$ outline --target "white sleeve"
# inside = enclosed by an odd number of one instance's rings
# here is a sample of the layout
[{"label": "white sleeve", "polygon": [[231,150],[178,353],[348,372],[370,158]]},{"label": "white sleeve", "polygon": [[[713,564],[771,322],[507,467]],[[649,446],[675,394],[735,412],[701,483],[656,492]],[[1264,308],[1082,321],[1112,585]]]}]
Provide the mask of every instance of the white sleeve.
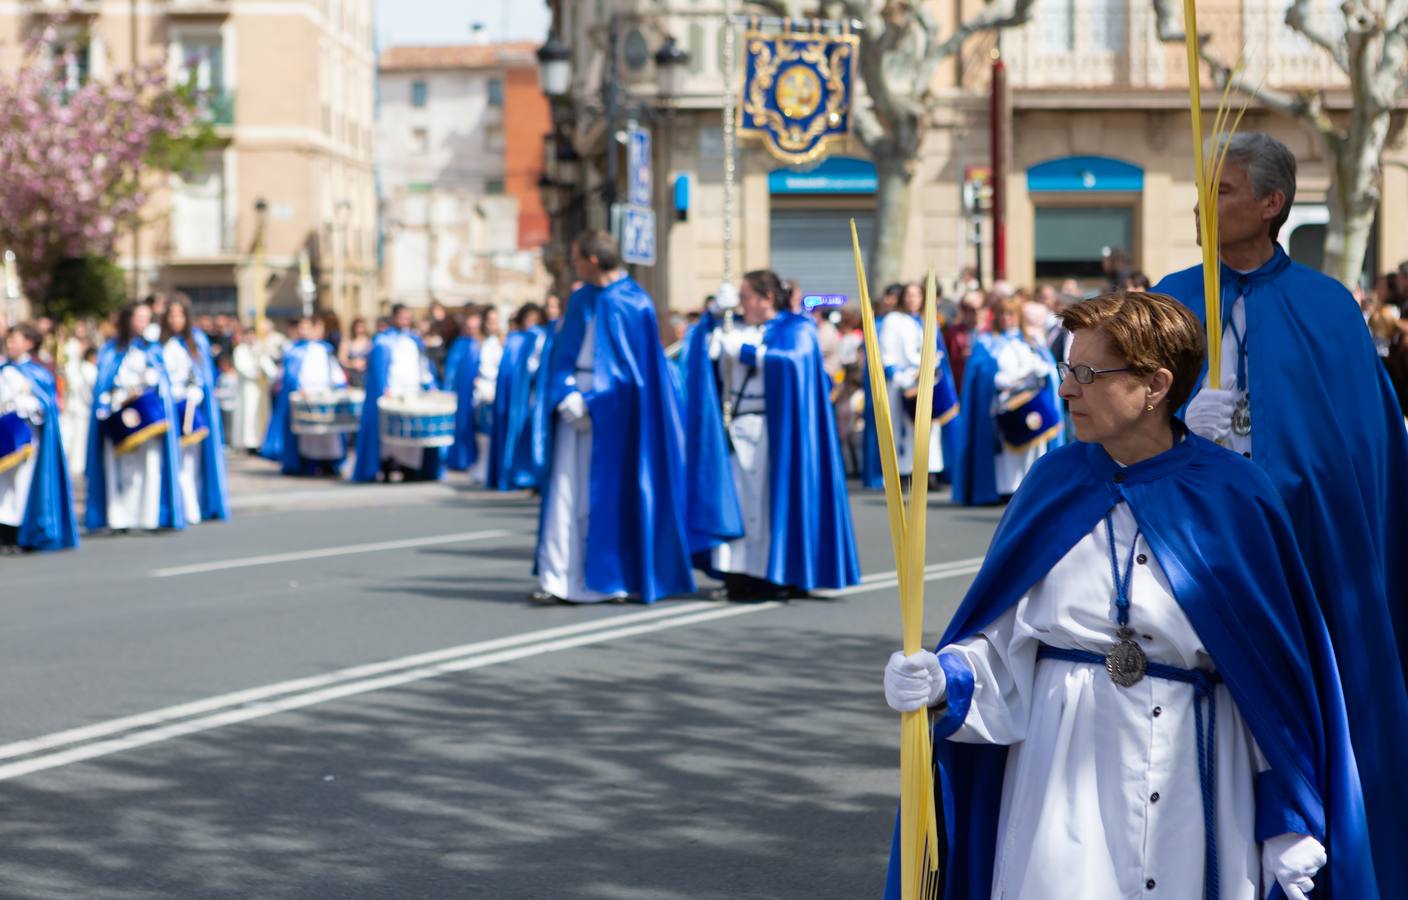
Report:
[{"label": "white sleeve", "polygon": [[938,722],[940,734],[947,732],[948,739],[960,742],[1007,745],[1025,740],[1029,717],[1039,643],[1016,625],[1028,602],[1024,597],[996,621],[977,635],[941,649],[938,655],[948,677],[948,703],[939,715],[950,720],[948,729]]},{"label": "white sleeve", "polygon": [[1045,362],[1039,355],[1027,347],[1008,342],[1000,351],[997,358],[998,368],[994,381],[998,390],[1011,390],[1032,381],[1045,373]]},{"label": "white sleeve", "polygon": [[893,324],[885,328],[883,319],[879,334],[879,346],[882,365],[887,369],[893,369],[890,380],[903,391],[917,384],[918,369],[908,366],[905,350],[903,329]]}]

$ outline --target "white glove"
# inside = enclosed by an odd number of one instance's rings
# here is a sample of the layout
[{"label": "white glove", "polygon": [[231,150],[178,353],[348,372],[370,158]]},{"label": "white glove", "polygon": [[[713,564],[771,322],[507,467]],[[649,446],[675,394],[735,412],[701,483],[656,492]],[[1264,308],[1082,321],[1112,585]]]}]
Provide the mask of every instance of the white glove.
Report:
[{"label": "white glove", "polygon": [[885,669],[884,687],[887,704],[897,712],[909,712],[933,706],[946,695],[946,677],[936,655],[928,650],[922,650],[908,657],[898,650],[891,657]]},{"label": "white glove", "polygon": [[588,431],[591,427],[591,421],[589,412],[581,392],[573,391],[557,405],[557,411],[567,423],[579,431]]},{"label": "white glove", "polygon": [[1230,435],[1232,418],[1239,396],[1237,391],[1204,389],[1198,393],[1188,405],[1185,420],[1188,428],[1196,434],[1209,440],[1216,441],[1225,439]]},{"label": "white glove", "polygon": [[187,389],[186,399],[187,403],[198,406],[203,402],[204,396],[203,389],[198,386],[192,386]]},{"label": "white glove", "polygon": [[1307,900],[1307,896],[1314,888],[1313,878],[1328,860],[1325,849],[1314,837],[1287,832],[1264,842],[1262,850],[1262,863],[1265,876],[1276,878],[1289,900]]}]

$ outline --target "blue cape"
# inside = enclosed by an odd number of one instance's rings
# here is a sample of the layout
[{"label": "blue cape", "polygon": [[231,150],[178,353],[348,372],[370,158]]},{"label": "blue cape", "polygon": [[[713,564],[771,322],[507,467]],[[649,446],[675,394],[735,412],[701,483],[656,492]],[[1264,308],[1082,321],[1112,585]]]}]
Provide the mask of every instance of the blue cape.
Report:
[{"label": "blue cape", "polygon": [[199,443],[201,476],[199,505],[203,522],[229,519],[228,484],[222,422],[216,394],[217,376],[209,338],[202,330],[192,329],[197,352],[192,353],[194,366],[203,395],[201,406],[208,423],[208,436]]},{"label": "blue cape", "polygon": [[452,345],[446,359],[446,388],[454,391],[457,397],[454,444],[446,451],[446,466],[455,471],[466,471],[478,461],[475,423],[474,388],[479,369],[480,341],[468,336],[460,336]]},{"label": "blue cape", "polygon": [[530,364],[541,351],[540,343],[547,340],[547,329],[540,326],[528,330],[511,332],[505,339],[496,382],[493,423],[486,476],[486,487],[501,491],[535,487],[538,483],[539,466],[533,455],[533,410],[535,372],[530,372]]},{"label": "blue cape", "polygon": [[[1386,371],[1379,361],[1357,304],[1339,282],[1294,262],[1278,247],[1270,262],[1246,276],[1222,266],[1222,296],[1227,310],[1239,294],[1245,297],[1252,421],[1252,458],[1269,477],[1285,503],[1332,637],[1337,643],[1356,755],[1364,780],[1380,885],[1408,884],[1408,824],[1408,780],[1401,769],[1408,756],[1408,701],[1402,664],[1408,659],[1408,435]],[[1201,266],[1168,276],[1155,289],[1183,301],[1205,321]]]},{"label": "blue cape", "polygon": [[690,551],[699,566],[707,565],[707,554],[715,547],[744,535],[741,511],[731,473],[729,442],[722,423],[720,394],[714,368],[708,354],[708,336],[717,323],[712,314],[707,313],[688,332],[676,363],[680,373],[687,488],[687,532]]},{"label": "blue cape", "polygon": [[[865,404],[863,418],[861,480],[863,486],[870,489],[884,490],[883,473],[869,377],[869,366],[863,363],[861,370]],[[944,471],[952,478],[956,462],[960,457],[960,437],[962,433],[965,405],[966,401],[960,398],[959,412],[940,428],[940,442],[944,459]],[[955,383],[947,351],[940,332],[938,338],[941,379],[947,379],[951,385]],[[935,416],[944,411],[937,408],[940,398],[935,394]],[[905,415],[904,410],[891,410],[892,415]]]},{"label": "blue cape", "polygon": [[23,362],[4,363],[0,368],[15,368],[29,379],[42,408],[43,423],[37,436],[37,457],[26,504],[24,517],[19,527],[18,542],[21,547],[32,550],[43,551],[76,548],[79,541],[69,473],[62,443],[56,385],[52,375],[41,365],[30,359]]},{"label": "blue cape", "polygon": [[[281,472],[286,475],[313,475],[318,469],[318,461],[306,459],[299,454],[299,442],[292,430],[291,395],[301,389],[301,368],[309,348],[315,342],[307,340],[299,340],[290,345],[283,354],[279,389],[274,399],[270,419],[260,454],[264,458],[281,463]],[[345,435],[339,435],[344,454],[336,461],[340,466],[345,456],[347,439]],[[321,342],[332,360],[337,358],[335,352],[329,343]],[[345,373],[342,382],[345,386]]]},{"label": "blue cape", "polygon": [[[764,328],[762,370],[767,409],[770,529],[770,548],[766,580],[805,589],[842,587],[859,582],[860,576],[842,458],[830,395],[831,381],[826,375],[814,322],[807,316],[781,311]],[[690,484],[691,543],[696,539],[695,519],[715,525],[712,537],[728,539],[729,516],[737,517],[739,505],[728,459],[721,413],[707,341],[717,321],[707,313],[688,338],[686,385],[700,393],[690,393],[686,414],[686,443]],[[704,505],[710,516],[696,515],[696,507]],[[721,446],[725,455],[721,461],[717,455]]]},{"label": "blue cape", "polygon": [[[111,413],[111,406],[102,397],[112,391],[127,347],[118,348],[115,341],[110,340],[100,350],[97,363],[98,373],[94,389],[94,403],[90,417],[86,467],[86,505],[84,521],[85,528],[90,531],[108,528],[105,470],[103,462],[103,445],[106,439],[101,431],[99,413]],[[158,527],[183,530],[186,526],[183,505],[178,501],[177,462],[179,458],[179,436],[176,428],[170,428],[159,438],[162,448],[161,479]],[[165,409],[167,423],[175,423],[177,419],[169,381],[159,347],[138,336],[132,345],[144,350],[148,366],[157,371],[158,381],[157,388]]]},{"label": "blue cape", "polygon": [[[1255,464],[1191,434],[1173,449],[1123,470],[1096,444],[1073,443],[1047,455],[1034,466],[1002,518],[981,569],[940,642],[940,648],[975,635],[1006,612],[1080,540],[1090,533],[1118,500],[1126,501],[1167,577],[1172,593],[1206,647],[1271,768],[1256,779],[1256,838],[1261,841],[1285,832],[1309,833],[1328,847],[1329,864],[1316,878],[1316,895],[1371,900],[1379,896],[1370,856],[1361,789],[1349,735],[1335,655],[1284,508],[1272,484]],[[1007,747],[947,741],[967,716],[973,675],[954,655],[940,656],[949,679],[949,707],[934,721],[937,801],[946,836],[944,898],[989,899]],[[887,897],[898,897],[898,854],[893,852]],[[1179,752],[1196,753],[1191,743]]]},{"label": "blue cape", "polygon": [[[624,592],[650,603],[662,597],[695,591],[685,531],[686,505],[682,427],[675,392],[670,384],[652,298],[628,276],[605,287],[586,285],[572,293],[561,330],[553,344],[544,394],[548,414],[538,420],[546,460],[551,460],[557,405],[575,389],[576,362],[588,327],[594,329],[593,386],[583,396],[591,418],[590,523],[586,540],[585,582],[590,589],[606,593]],[[542,511],[551,503],[551,479],[544,480]]]},{"label": "blue cape", "polygon": [[[356,458],[351,480],[361,482],[374,482],[381,468],[380,429],[377,402],[385,391],[390,367],[393,340],[404,334],[414,339],[423,357],[426,351],[420,335],[392,328],[379,333],[375,338],[368,357],[364,383],[365,401],[356,442]],[[441,448],[427,448],[423,455],[420,476],[427,480],[437,480],[443,476],[444,453]],[[421,386],[428,390],[435,389],[433,373]]]},{"label": "blue cape", "polygon": [[[983,333],[975,338],[966,368],[960,401],[963,412],[954,454],[952,492],[953,503],[966,506],[997,504],[1000,499],[996,486],[996,454],[1001,451],[1001,441],[992,412],[997,393],[994,381],[998,372],[997,341],[1010,339]],[[1047,389],[1056,399],[1057,409],[1062,408],[1058,393],[1059,387],[1053,374],[1048,380]],[[1064,437],[1058,436],[1048,441],[1047,448],[1054,448],[1064,443]],[[1036,352],[1055,364],[1048,348],[1035,347]]]}]

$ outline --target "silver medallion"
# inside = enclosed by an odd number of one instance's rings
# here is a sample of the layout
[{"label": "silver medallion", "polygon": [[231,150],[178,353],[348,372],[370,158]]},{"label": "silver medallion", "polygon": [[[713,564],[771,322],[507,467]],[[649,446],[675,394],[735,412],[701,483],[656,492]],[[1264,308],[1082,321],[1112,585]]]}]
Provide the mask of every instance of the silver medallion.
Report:
[{"label": "silver medallion", "polygon": [[1133,639],[1133,632],[1127,628],[1120,628],[1118,634],[1119,642],[1112,647],[1105,659],[1106,668],[1112,681],[1119,686],[1128,687],[1137,683],[1146,675],[1147,665],[1147,658],[1141,647]]},{"label": "silver medallion", "polygon": [[1251,433],[1251,416],[1249,398],[1244,392],[1237,402],[1231,420],[1231,429],[1234,434],[1245,437]]}]

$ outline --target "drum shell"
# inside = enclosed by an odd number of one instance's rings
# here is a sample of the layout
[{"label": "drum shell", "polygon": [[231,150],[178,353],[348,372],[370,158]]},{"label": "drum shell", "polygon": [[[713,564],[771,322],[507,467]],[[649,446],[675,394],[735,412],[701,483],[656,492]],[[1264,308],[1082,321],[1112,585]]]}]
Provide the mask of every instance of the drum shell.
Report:
[{"label": "drum shell", "polygon": [[122,455],[135,449],[153,438],[165,433],[169,426],[166,415],[166,408],[157,389],[151,388],[112,412],[102,423],[101,428],[105,436],[113,445],[115,454]]},{"label": "drum shell", "polygon": [[1051,439],[1062,431],[1062,419],[1057,402],[1051,391],[1044,389],[1021,392],[1010,399],[996,417],[997,430],[1005,449],[1011,452],[1022,452],[1034,445]]},{"label": "drum shell", "polygon": [[344,434],[358,431],[365,393],[357,388],[328,394],[306,394],[294,391],[290,396],[290,429],[294,434],[303,435]]},{"label": "drum shell", "polygon": [[449,447],[454,443],[457,396],[448,392],[429,392],[410,398],[381,397],[378,401],[380,439],[383,443],[398,446],[432,448]]},{"label": "drum shell", "polygon": [[32,455],[35,449],[33,429],[28,421],[17,413],[12,411],[0,416],[0,473],[6,472],[20,465]]},{"label": "drum shell", "polygon": [[209,437],[209,422],[203,404],[196,404],[189,420],[191,424],[188,431],[186,425],[188,400],[180,400],[177,405],[177,418],[181,428],[180,442],[182,447],[195,446]]}]

